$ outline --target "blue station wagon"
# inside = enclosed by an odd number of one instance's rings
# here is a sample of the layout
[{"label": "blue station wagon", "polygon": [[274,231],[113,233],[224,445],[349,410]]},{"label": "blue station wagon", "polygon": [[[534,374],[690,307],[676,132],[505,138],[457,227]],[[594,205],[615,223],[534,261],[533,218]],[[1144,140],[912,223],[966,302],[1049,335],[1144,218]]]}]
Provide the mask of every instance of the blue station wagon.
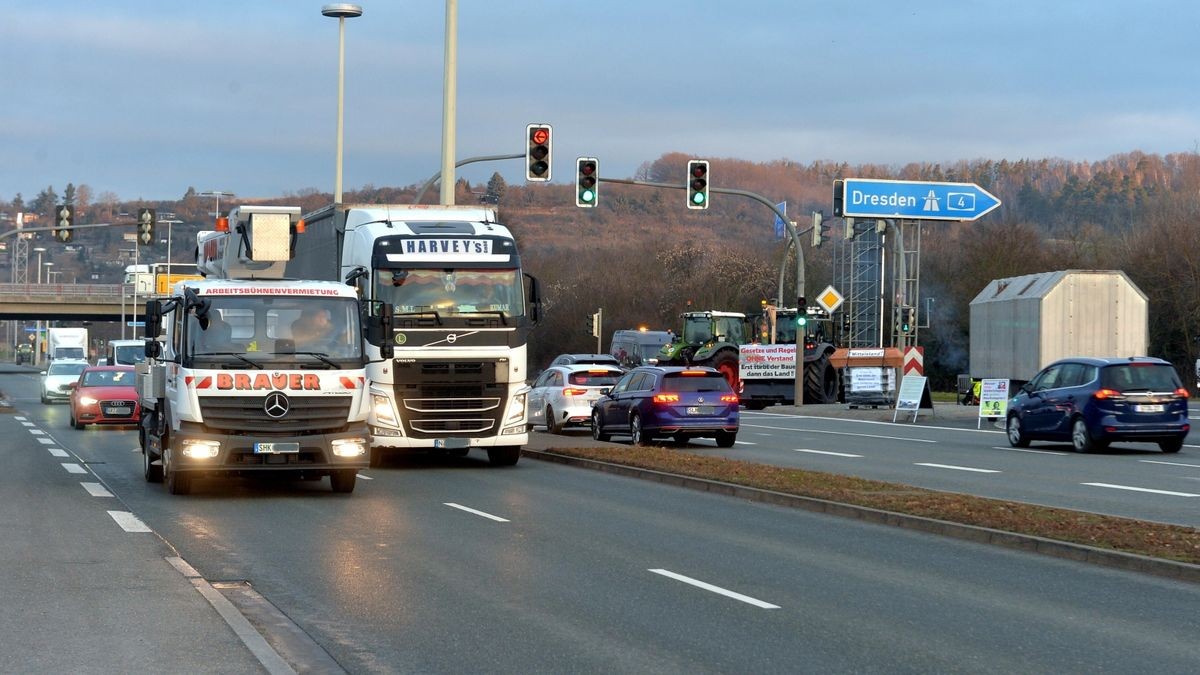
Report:
[{"label": "blue station wagon", "polygon": [[606,442],[614,435],[629,435],[635,445],[650,445],[656,437],[671,436],[680,445],[695,437],[712,437],[721,448],[734,446],[739,426],[739,399],[719,371],[706,367],[642,366],[627,373],[593,405],[592,416],[593,439]]},{"label": "blue station wagon", "polygon": [[1188,394],[1172,365],[1164,360],[1150,357],[1108,358],[1079,357],[1060,360],[1048,366],[1022,387],[1011,401],[1006,424],[1008,440],[1013,447],[1027,447],[1031,440],[1070,441],[1077,452],[1099,450],[1116,441],[1155,442],[1165,453],[1179,452],[1190,427],[1188,420]]}]

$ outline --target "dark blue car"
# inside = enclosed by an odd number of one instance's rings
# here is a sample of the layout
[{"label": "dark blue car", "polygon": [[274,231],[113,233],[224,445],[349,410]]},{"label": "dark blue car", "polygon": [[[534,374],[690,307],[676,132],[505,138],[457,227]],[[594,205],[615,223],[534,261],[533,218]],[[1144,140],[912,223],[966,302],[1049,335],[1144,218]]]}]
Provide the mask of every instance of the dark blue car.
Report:
[{"label": "dark blue car", "polygon": [[629,435],[635,445],[650,445],[656,437],[671,436],[680,445],[695,437],[713,437],[719,447],[733,447],[739,427],[739,399],[720,372],[708,367],[642,366],[628,372],[592,406],[592,433],[595,440],[608,441],[612,435]]},{"label": "dark blue car", "polygon": [[1156,442],[1164,453],[1179,452],[1190,427],[1188,420],[1188,394],[1172,365],[1164,360],[1150,357],[1110,358],[1079,357],[1060,360],[1048,366],[1022,387],[1011,401],[1007,418],[1007,436],[1012,447],[1027,447],[1031,440],[1070,441],[1077,452],[1088,452],[1105,448],[1113,441]]}]

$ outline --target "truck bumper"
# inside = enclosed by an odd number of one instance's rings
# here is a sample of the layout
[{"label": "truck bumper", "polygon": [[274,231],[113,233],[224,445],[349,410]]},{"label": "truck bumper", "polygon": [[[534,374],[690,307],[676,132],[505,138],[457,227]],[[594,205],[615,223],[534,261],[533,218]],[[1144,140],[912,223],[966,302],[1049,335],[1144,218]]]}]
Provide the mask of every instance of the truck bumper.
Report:
[{"label": "truck bumper", "polygon": [[449,436],[433,439],[424,438],[418,439],[387,434],[397,433],[396,429],[372,427],[371,446],[390,449],[445,449],[484,448],[506,446],[522,446],[529,443],[529,435],[527,431],[497,436],[477,437],[463,437]]},{"label": "truck bumper", "polygon": [[189,473],[240,474],[287,471],[317,476],[326,475],[334,471],[364,468],[368,467],[370,437],[365,424],[340,433],[288,436],[245,436],[211,433],[186,428],[174,433],[171,442],[173,469]]}]

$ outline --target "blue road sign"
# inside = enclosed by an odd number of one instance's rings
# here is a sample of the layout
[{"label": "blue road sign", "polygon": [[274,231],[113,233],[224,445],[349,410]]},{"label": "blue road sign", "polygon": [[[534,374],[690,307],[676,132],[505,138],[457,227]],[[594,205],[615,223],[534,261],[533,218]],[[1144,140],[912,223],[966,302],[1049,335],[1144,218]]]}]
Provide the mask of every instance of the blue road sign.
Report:
[{"label": "blue road sign", "polygon": [[[774,223],[775,239],[784,239],[786,232],[786,223],[776,213]],[[776,204],[776,207],[786,215],[787,205],[786,201]]]},{"label": "blue road sign", "polygon": [[127,327],[144,327],[145,325],[144,321],[128,321],[127,319],[126,324]]},{"label": "blue road sign", "polygon": [[1000,200],[977,185],[970,183],[903,181],[846,178],[844,182],[844,197],[843,214],[850,217],[903,218],[937,220],[972,221],[997,208],[1001,204]]}]

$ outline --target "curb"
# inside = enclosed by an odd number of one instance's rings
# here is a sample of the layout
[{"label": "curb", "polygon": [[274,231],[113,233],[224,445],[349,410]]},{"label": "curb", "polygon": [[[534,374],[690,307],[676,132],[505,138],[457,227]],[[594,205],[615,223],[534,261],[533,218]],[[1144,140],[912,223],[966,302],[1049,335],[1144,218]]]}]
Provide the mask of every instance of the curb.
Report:
[{"label": "curb", "polygon": [[524,448],[522,453],[524,457],[578,467],[757,502],[788,507],[907,529],[1123,570],[1143,573],[1187,582],[1200,583],[1200,565],[1190,564],[1044,538],[865,507],[646,469],[565,455],[547,451]]}]

